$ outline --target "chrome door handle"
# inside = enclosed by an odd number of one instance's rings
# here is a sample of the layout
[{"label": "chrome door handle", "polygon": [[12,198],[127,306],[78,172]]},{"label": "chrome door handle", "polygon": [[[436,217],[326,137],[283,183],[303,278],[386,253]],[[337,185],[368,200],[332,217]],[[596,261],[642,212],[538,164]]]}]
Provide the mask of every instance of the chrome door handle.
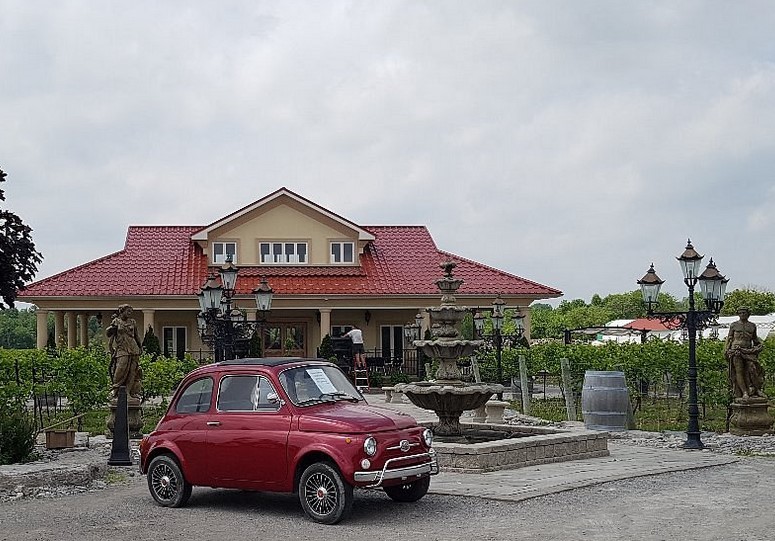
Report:
[{"label": "chrome door handle", "polygon": [[219,426],[222,424],[218,421],[210,421],[206,423],[208,427],[209,426]]}]

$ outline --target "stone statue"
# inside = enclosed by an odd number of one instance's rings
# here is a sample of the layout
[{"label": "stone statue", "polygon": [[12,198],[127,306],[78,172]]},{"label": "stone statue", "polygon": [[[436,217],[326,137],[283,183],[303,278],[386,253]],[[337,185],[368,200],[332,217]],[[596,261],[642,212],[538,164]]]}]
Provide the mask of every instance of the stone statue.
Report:
[{"label": "stone statue", "polygon": [[109,339],[109,349],[111,353],[111,370],[112,389],[114,398],[118,397],[118,389],[122,386],[126,387],[128,397],[139,399],[141,390],[142,371],[139,362],[139,357],[142,350],[142,344],[138,334],[136,321],[130,317],[133,311],[132,307],[126,303],[119,307],[106,332]]},{"label": "stone statue", "polygon": [[725,345],[725,356],[729,363],[729,378],[735,399],[766,398],[762,391],[764,384],[764,371],[758,360],[759,353],[763,350],[763,344],[757,335],[756,325],[748,321],[750,312],[748,308],[740,307],[737,312],[739,320],[731,324],[728,336]]}]

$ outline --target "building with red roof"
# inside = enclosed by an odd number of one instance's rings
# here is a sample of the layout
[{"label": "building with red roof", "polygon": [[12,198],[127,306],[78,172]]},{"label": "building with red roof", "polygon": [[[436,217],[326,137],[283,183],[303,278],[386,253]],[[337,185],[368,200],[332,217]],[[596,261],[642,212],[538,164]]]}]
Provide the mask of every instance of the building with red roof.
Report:
[{"label": "building with red roof", "polygon": [[283,187],[261,199],[206,226],[129,226],[124,249],[28,285],[19,295],[19,300],[37,305],[38,323],[38,347],[46,347],[48,314],[54,314],[56,340],[71,347],[86,343],[89,318],[96,317],[105,328],[119,305],[131,304],[139,328],[153,328],[167,354],[208,350],[199,337],[197,319],[200,309],[197,295],[207,278],[230,258],[239,269],[234,300],[250,321],[257,313],[251,293],[264,278],[275,293],[265,328],[268,337],[265,354],[313,356],[326,333],[335,336],[353,324],[362,328],[366,347],[394,355],[404,350],[403,326],[427,307],[439,305],[440,294],[434,282],[443,276],[440,263],[451,258],[456,264],[454,276],[464,281],[457,294],[458,305],[489,307],[498,294],[510,308],[523,312],[529,329],[529,305],[535,300],[560,297],[561,291],[439,249],[425,226],[368,226],[356,224]]}]

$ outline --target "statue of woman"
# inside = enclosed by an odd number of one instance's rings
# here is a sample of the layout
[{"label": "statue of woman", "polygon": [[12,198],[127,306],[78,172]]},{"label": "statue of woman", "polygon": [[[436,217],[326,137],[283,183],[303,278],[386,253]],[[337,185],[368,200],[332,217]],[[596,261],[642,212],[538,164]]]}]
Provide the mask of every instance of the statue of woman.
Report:
[{"label": "statue of woman", "polygon": [[758,357],[763,348],[763,344],[757,335],[756,325],[748,320],[750,313],[749,308],[741,307],[737,310],[739,321],[733,322],[730,326],[729,334],[725,344],[725,356],[729,362],[729,377],[735,398],[743,400],[756,397],[766,398],[762,391],[764,383],[764,370],[758,361]]},{"label": "statue of woman", "polygon": [[118,307],[117,315],[112,320],[106,332],[109,339],[109,347],[112,359],[111,366],[111,375],[113,396],[117,398],[119,387],[126,386],[128,397],[140,398],[141,388],[142,372],[139,362],[139,357],[142,350],[142,344],[138,334],[136,321],[130,317],[133,311],[130,305],[124,304]]}]

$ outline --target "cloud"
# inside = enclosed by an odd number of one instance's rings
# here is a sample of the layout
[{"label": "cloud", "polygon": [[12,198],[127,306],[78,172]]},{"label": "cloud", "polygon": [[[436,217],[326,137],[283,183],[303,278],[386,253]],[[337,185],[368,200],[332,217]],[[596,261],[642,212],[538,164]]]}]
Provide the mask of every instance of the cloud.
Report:
[{"label": "cloud", "polygon": [[629,290],[653,260],[667,280],[688,235],[712,252],[719,268],[739,284],[753,283],[773,289],[772,183],[775,76],[771,40],[775,9],[766,1],[708,5],[704,2],[443,2],[439,1],[333,2],[71,2],[0,1],[0,68],[5,75],[0,91],[2,166],[9,172],[8,201],[33,228],[44,259],[41,278],[121,248],[127,224],[207,224],[283,186],[361,224],[427,224],[440,247],[566,291],[571,298]]}]

